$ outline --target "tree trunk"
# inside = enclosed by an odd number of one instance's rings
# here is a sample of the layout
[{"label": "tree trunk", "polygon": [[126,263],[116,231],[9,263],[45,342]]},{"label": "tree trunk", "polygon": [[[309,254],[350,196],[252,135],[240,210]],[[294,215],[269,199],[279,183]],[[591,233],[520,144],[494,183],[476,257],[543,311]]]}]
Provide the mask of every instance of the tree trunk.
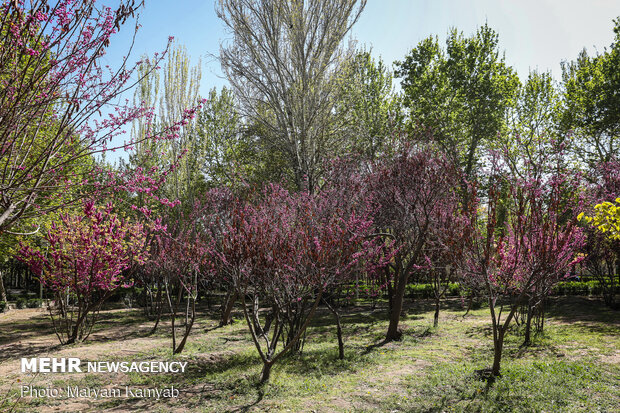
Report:
[{"label": "tree trunk", "polygon": [[271,326],[274,320],[275,320],[277,309],[274,305],[272,311],[265,316],[265,324],[263,328],[262,326],[262,331],[264,334],[268,334],[271,328]]},{"label": "tree trunk", "polygon": [[387,287],[388,303],[388,314],[391,314],[393,307],[393,290],[392,283],[390,275],[390,267],[391,266],[387,265],[384,270],[385,279],[385,283]]},{"label": "tree trunk", "polygon": [[540,303],[539,316],[538,314],[539,321],[537,325],[537,334],[539,334],[543,333],[544,329],[545,309],[545,305],[546,299],[542,299],[544,300]]},{"label": "tree trunk", "polygon": [[329,304],[327,300],[324,299],[324,302],[328,308],[334,315],[336,320],[337,330],[337,335],[339,350],[339,359],[342,360],[344,359],[344,345],[342,331],[340,316],[336,309]]},{"label": "tree trunk", "polygon": [[402,332],[399,328],[399,323],[402,310],[405,291],[408,277],[401,272],[398,278],[398,283],[393,293],[394,297],[393,298],[388,330],[386,336],[386,341],[400,340],[402,336]]},{"label": "tree trunk", "polygon": [[440,298],[438,297],[437,296],[435,302],[435,306],[434,321],[433,325],[436,329],[438,327],[438,323],[440,310]]},{"label": "tree trunk", "polygon": [[160,321],[164,306],[162,296],[162,289],[158,281],[158,289],[156,301],[157,303],[157,313],[155,323],[152,329],[149,334],[151,335],[155,333],[157,329],[158,325]]},{"label": "tree trunk", "polygon": [[[172,302],[170,295],[170,289],[166,280],[165,284],[166,294],[171,314],[171,321],[172,341],[172,345],[173,355],[176,348],[176,306]],[[180,301],[181,295],[179,291],[178,297]]]},{"label": "tree trunk", "polygon": [[342,332],[341,324],[340,320],[340,316],[337,312],[336,315],[337,331],[337,335],[339,350],[339,358],[340,360],[344,360],[344,346]]},{"label": "tree trunk", "polygon": [[160,305],[158,309],[158,311],[155,322],[153,326],[153,327],[149,333],[149,335],[153,335],[156,331],[158,327],[158,325],[161,319],[161,317],[163,310],[163,305]]},{"label": "tree trunk", "polygon": [[473,306],[473,302],[474,298],[473,293],[469,293],[468,298],[468,306],[465,313],[463,314],[463,318],[468,315]]},{"label": "tree trunk", "polygon": [[297,343],[308,326],[316,310],[318,305],[322,298],[323,292],[324,291],[320,290],[305,320],[298,330],[296,335],[276,354],[275,353],[282,328],[279,322],[279,316],[276,320],[276,325],[274,328],[274,334],[271,342],[267,342],[267,351],[263,353],[257,332],[254,328],[254,321],[250,317],[245,300],[246,293],[241,293],[242,304],[244,315],[254,343],[263,361],[264,365],[260,381],[262,383],[266,382],[269,378],[271,368],[274,363],[290,351],[293,346]]},{"label": "tree trunk", "polygon": [[77,319],[75,324],[71,332],[71,336],[70,336],[65,344],[71,344],[76,343],[80,341],[81,337],[79,337],[79,334],[82,328],[82,324],[84,323],[85,314],[84,316],[81,316]]},{"label": "tree trunk", "polygon": [[191,321],[186,327],[184,335],[181,341],[177,347],[177,348],[173,350],[173,354],[180,354],[183,350],[191,330],[194,322],[194,318],[192,317]]},{"label": "tree trunk", "polygon": [[232,323],[231,314],[238,296],[237,291],[232,292],[234,293],[229,293],[225,303],[222,307],[222,312],[219,325],[221,327]]},{"label": "tree trunk", "polygon": [[[145,285],[142,291],[141,297],[144,304],[143,310],[146,317],[150,319],[151,316],[154,310],[152,296],[153,295],[148,293],[149,288]],[[150,305],[150,310],[149,308]]]},{"label": "tree trunk", "polygon": [[492,370],[492,376],[500,376],[500,367],[503,347],[504,333],[504,329],[499,326],[497,333],[497,337],[494,341],[494,358]]},{"label": "tree trunk", "polygon": [[5,307],[4,311],[9,311],[8,300],[5,288],[4,286],[3,273],[4,272],[0,271],[0,301],[6,302],[5,303]]},{"label": "tree trunk", "polygon": [[264,365],[261,374],[260,379],[260,383],[265,383],[269,381],[272,364],[271,362],[264,362]]},{"label": "tree trunk", "polygon": [[195,321],[196,314],[197,284],[197,274],[195,271],[193,277],[193,282],[191,291],[185,291],[187,297],[187,301],[185,315],[185,329],[184,334],[181,341],[177,347],[173,349],[173,354],[180,354],[183,350]]},{"label": "tree trunk", "polygon": [[528,304],[528,308],[526,321],[525,330],[525,336],[523,344],[523,346],[529,346],[531,343],[531,324],[533,316],[534,308],[531,304]]}]

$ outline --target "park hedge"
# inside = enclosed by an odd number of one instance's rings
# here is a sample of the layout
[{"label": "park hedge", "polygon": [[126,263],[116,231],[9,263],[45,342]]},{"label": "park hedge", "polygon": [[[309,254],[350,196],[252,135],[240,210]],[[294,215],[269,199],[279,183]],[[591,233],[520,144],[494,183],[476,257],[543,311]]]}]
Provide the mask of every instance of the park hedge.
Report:
[{"label": "park hedge", "polygon": [[[560,282],[553,287],[552,295],[595,296],[603,294],[603,289],[597,280],[591,280],[589,281],[564,281]],[[408,284],[406,291],[406,297],[411,298],[421,298],[423,299],[434,298],[433,284],[428,283],[421,283],[417,284]],[[450,283],[446,292],[446,296],[451,297],[466,295],[466,292],[461,293],[461,289],[459,283]],[[617,287],[616,293],[620,294],[620,287]]]}]

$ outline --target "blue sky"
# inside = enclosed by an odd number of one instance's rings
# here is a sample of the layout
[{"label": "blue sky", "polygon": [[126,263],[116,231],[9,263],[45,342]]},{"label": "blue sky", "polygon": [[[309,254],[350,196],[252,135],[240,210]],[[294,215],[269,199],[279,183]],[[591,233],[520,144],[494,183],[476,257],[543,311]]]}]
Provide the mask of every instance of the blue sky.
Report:
[{"label": "blue sky", "polygon": [[[360,46],[372,47],[373,56],[380,56],[389,64],[404,57],[420,40],[435,34],[443,41],[450,27],[454,27],[468,35],[473,34],[478,27],[486,22],[499,33],[500,48],[505,51],[507,63],[514,67],[523,80],[530,69],[551,70],[557,80],[561,77],[560,61],[575,59],[580,50],[585,47],[592,53],[596,50],[603,51],[613,40],[612,19],[620,15],[620,0],[373,0],[369,1],[352,34]],[[215,12],[215,2],[211,0],[146,0],[146,6],[140,12],[140,28],[132,55],[136,61],[142,53],[152,54],[164,49],[169,35],[184,44],[195,62],[202,58],[203,72],[201,92],[205,95],[212,86],[219,87],[227,83],[222,77],[219,64],[214,58],[219,52],[219,46],[228,36]],[[113,41],[107,57],[112,65],[128,48],[131,31],[127,26]]]}]

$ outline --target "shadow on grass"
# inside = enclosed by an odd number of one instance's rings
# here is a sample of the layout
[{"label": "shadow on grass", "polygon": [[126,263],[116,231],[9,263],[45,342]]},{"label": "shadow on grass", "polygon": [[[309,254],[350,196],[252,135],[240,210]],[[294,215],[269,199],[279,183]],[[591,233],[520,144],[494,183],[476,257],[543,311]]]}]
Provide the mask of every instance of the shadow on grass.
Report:
[{"label": "shadow on grass", "polygon": [[13,344],[3,345],[0,349],[0,363],[9,360],[13,359],[28,358],[38,356],[42,354],[58,350],[62,348],[61,344],[52,345],[44,344],[40,345],[36,345],[24,343],[11,343]]},{"label": "shadow on grass", "polygon": [[558,358],[564,357],[565,355],[558,347],[552,344],[537,342],[538,338],[536,336],[531,344],[527,345],[523,344],[519,345],[518,348],[507,351],[506,354],[510,357],[514,359],[521,359],[527,357],[543,357],[549,355],[553,355]]},{"label": "shadow on grass", "polygon": [[375,350],[380,348],[391,342],[391,341],[384,338],[382,340],[367,346],[362,354],[366,355],[374,351]]},{"label": "shadow on grass", "polygon": [[[478,326],[472,326],[464,330],[464,334],[469,337],[481,337],[488,338],[493,336],[493,327],[490,325],[482,325]],[[489,318],[489,323],[491,322]]]},{"label": "shadow on grass", "polygon": [[309,350],[304,350],[302,354],[290,354],[283,359],[279,368],[302,379],[312,375],[316,375],[320,376],[324,375],[333,376],[348,371],[354,371],[356,363],[361,363],[360,354],[364,347],[353,345],[349,346],[345,343],[344,359],[339,359],[337,345],[328,346],[321,348],[316,348]]},{"label": "shadow on grass", "polygon": [[412,339],[416,342],[427,337],[431,337],[435,334],[434,329],[429,326],[417,326],[420,328],[408,328],[403,324],[401,330],[401,337],[397,340],[388,340],[385,338],[383,338],[370,345],[366,346],[362,354],[366,355],[372,352],[389,344],[394,343],[398,343],[406,339]]},{"label": "shadow on grass", "polygon": [[[231,391],[251,398],[254,391],[256,392],[255,396],[255,400],[244,405],[233,407],[227,411],[236,412],[245,412],[249,411],[260,403],[263,399],[265,395],[265,384],[258,381],[258,376],[245,379],[239,378],[212,383],[208,382],[203,384],[198,392],[193,392],[199,394],[199,403],[206,400],[213,399],[220,399]],[[257,355],[250,355],[232,354],[228,356],[211,355],[210,359],[196,359],[183,377],[183,379],[190,383],[205,379],[206,377],[224,374],[228,371],[237,369],[244,371],[248,371],[260,365],[260,360]]]},{"label": "shadow on grass", "polygon": [[233,353],[224,355],[212,354],[208,358],[202,357],[195,357],[189,365],[187,370],[183,377],[189,381],[204,378],[205,376],[223,373],[229,370],[239,368],[248,370],[260,364],[260,361],[257,354],[251,356],[244,354],[237,354]]},{"label": "shadow on grass", "polygon": [[258,386],[257,384],[257,396],[256,400],[249,404],[241,406],[237,408],[232,409],[231,412],[248,412],[252,407],[256,406],[263,400],[264,396],[264,386],[259,384]]},{"label": "shadow on grass", "polygon": [[573,296],[565,296],[563,297],[549,297],[546,307],[546,315],[564,322],[573,322],[577,321],[589,323],[601,323],[616,329],[620,329],[620,311],[611,309],[605,305],[602,299],[593,297]]},{"label": "shadow on grass", "polygon": [[42,315],[32,318],[26,322],[5,322],[0,325],[0,346],[28,339],[37,336],[50,334],[54,334],[54,328],[48,315]]}]

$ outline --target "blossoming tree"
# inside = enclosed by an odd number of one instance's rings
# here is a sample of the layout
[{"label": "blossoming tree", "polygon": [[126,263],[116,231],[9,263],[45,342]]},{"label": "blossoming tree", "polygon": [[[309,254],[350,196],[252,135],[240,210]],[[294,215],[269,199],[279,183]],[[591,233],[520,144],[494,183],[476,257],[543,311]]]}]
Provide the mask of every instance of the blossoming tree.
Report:
[{"label": "blossoming tree", "polygon": [[263,362],[261,382],[268,381],[273,364],[289,351],[296,348],[325,292],[342,278],[350,275],[373,249],[367,235],[372,231],[372,221],[368,215],[357,215],[354,209],[344,210],[327,189],[315,195],[306,192],[292,193],[276,185],[270,185],[251,202],[234,203],[234,208],[220,223],[221,233],[216,244],[217,265],[222,275],[228,278],[242,300],[244,315],[255,345]]},{"label": "blossoming tree", "polygon": [[[125,91],[135,85],[132,76],[142,61],[130,67],[127,55],[117,69],[106,65],[103,60],[113,36],[138,8],[133,0],[121,0],[116,10],[93,1],[78,2],[67,0],[54,1],[35,0],[31,1],[3,1],[0,5],[2,18],[0,22],[0,168],[0,232],[7,231],[20,220],[63,207],[85,197],[92,198],[94,193],[120,186],[136,191],[159,186],[164,170],[140,170],[117,173],[103,169],[91,161],[92,155],[122,149],[131,150],[137,142],[126,137],[124,128],[137,118],[152,120],[152,109],[142,104],[135,106],[119,99]],[[187,108],[178,119],[165,130],[157,131],[153,128],[138,139],[175,139],[180,129],[196,112],[197,108]],[[158,63],[163,55],[155,58]]]},{"label": "blossoming tree", "polygon": [[432,267],[425,252],[429,246],[429,241],[447,228],[444,226],[449,224],[442,216],[441,209],[447,207],[450,214],[459,200],[457,191],[461,181],[457,168],[445,157],[437,154],[433,148],[419,148],[405,147],[391,159],[381,159],[375,166],[375,170],[367,177],[369,195],[379,206],[374,216],[377,231],[393,241],[396,251],[394,258],[384,270],[389,303],[389,323],[386,340],[399,340],[402,334],[399,325],[407,283],[412,275]]},{"label": "blossoming tree", "polygon": [[[0,138],[0,236],[16,231],[23,235],[37,232],[41,224],[37,218],[43,214],[79,204],[81,199],[94,199],[124,193],[153,194],[163,183],[179,159],[164,168],[137,168],[121,171],[104,168],[95,161],[95,155],[117,150],[131,151],[140,140],[176,140],[180,130],[196,112],[198,106],[186,109],[179,118],[160,131],[154,126],[152,109],[143,102],[135,106],[122,99],[122,94],[136,84],[132,76],[143,62],[128,65],[129,52],[115,69],[105,64],[105,54],[114,36],[139,8],[133,0],[119,0],[116,10],[96,1],[48,0],[16,1],[2,0],[0,4]],[[144,119],[149,133],[134,139],[126,137],[125,128],[138,118]],[[162,58],[163,54],[155,57],[153,69]],[[2,285],[0,277],[0,295],[4,295]],[[21,229],[27,223],[35,227]]]},{"label": "blossoming tree", "polygon": [[[488,372],[492,378],[499,375],[505,336],[520,307],[525,303],[528,309],[527,322],[529,326],[534,311],[550,292],[553,285],[562,279],[579,260],[577,254],[584,240],[583,233],[576,224],[579,204],[579,198],[575,192],[579,187],[579,176],[568,174],[561,168],[554,168],[543,174],[529,175],[526,171],[521,179],[507,174],[501,156],[495,153],[490,156],[492,166],[488,173],[488,193],[483,203],[478,199],[479,210],[472,219],[474,226],[467,243],[469,247],[464,255],[464,276],[473,278],[484,285],[488,297],[493,331],[494,355],[492,368]],[[499,220],[499,207],[504,203],[508,203],[507,217],[503,223]],[[502,185],[509,185],[509,199],[501,199]],[[530,333],[526,331],[526,344]]]},{"label": "blossoming tree", "polygon": [[104,301],[119,288],[131,285],[127,272],[136,266],[145,263],[149,253],[146,243],[147,228],[139,223],[134,223],[114,213],[111,203],[104,207],[96,207],[92,201],[87,201],[81,214],[61,214],[58,222],[53,223],[45,237],[50,246],[46,250],[23,245],[18,257],[28,264],[31,270],[40,277],[41,283],[55,293],[55,307],[49,307],[57,335],[61,343],[66,344],[82,341],[88,337],[96,320],[97,314]]}]

